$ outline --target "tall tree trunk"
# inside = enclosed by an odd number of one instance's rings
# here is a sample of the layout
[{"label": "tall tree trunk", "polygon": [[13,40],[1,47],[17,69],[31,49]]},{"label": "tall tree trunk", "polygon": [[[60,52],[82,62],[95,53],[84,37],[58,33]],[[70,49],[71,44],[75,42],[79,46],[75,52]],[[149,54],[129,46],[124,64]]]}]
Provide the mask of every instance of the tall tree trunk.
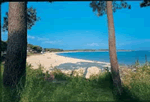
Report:
[{"label": "tall tree trunk", "polygon": [[7,53],[4,68],[3,78],[3,82],[4,86],[15,87],[17,85],[21,78],[24,78],[24,83],[25,81],[26,70],[26,66],[27,42],[27,3],[25,2],[10,2],[9,5],[8,22],[8,40]]},{"label": "tall tree trunk", "polygon": [[2,63],[1,54],[1,5],[2,3],[0,1],[0,94],[1,92],[0,96],[1,102],[2,100],[2,78],[1,75],[2,77],[1,73],[2,75],[1,70],[1,61]]},{"label": "tall tree trunk", "polygon": [[119,68],[117,59],[116,50],[115,35],[114,25],[113,18],[112,3],[112,1],[107,1],[107,15],[108,23],[109,39],[109,52],[111,67],[112,76],[113,80],[113,85],[114,83],[115,88],[117,88],[117,93],[121,95],[122,94],[122,90],[121,81],[119,73]]},{"label": "tall tree trunk", "polygon": [[[1,63],[1,5],[2,3],[0,1],[0,65]],[[0,76],[1,74],[1,68],[0,70]]]}]

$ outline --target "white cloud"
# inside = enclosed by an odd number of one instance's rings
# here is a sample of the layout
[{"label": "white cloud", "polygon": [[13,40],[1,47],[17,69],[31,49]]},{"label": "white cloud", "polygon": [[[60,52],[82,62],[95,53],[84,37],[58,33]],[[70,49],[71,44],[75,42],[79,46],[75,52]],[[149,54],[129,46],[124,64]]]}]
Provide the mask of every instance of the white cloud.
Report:
[{"label": "white cloud", "polygon": [[44,40],[45,41],[50,39],[47,38],[43,38],[37,37],[37,40],[43,41]]},{"label": "white cloud", "polygon": [[56,41],[52,41],[48,40],[41,43],[45,43],[54,44],[61,42],[60,40]]},{"label": "white cloud", "polygon": [[89,44],[86,45],[90,46],[98,46],[100,45],[96,43],[93,43]]},{"label": "white cloud", "polygon": [[57,42],[55,41],[45,41],[42,43],[48,43],[53,44]]},{"label": "white cloud", "polygon": [[50,38],[40,37],[38,37],[34,36],[36,37],[28,35],[28,38],[31,39],[37,39],[39,41],[43,43],[52,44],[56,44],[60,42],[62,41],[60,40],[52,41],[48,39]]},{"label": "white cloud", "polygon": [[31,39],[35,39],[35,37],[33,36],[27,35],[27,38]]}]

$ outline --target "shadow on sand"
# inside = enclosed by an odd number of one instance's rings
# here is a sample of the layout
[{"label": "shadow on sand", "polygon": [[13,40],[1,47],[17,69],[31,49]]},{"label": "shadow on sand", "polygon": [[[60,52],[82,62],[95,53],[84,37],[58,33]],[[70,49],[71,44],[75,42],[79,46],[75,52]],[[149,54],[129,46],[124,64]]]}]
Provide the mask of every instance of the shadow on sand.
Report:
[{"label": "shadow on sand", "polygon": [[102,69],[108,65],[104,63],[87,62],[78,62],[76,63],[67,63],[61,64],[58,66],[55,67],[59,69],[69,70],[78,69],[82,67],[82,68],[93,67],[97,67],[101,69]]}]

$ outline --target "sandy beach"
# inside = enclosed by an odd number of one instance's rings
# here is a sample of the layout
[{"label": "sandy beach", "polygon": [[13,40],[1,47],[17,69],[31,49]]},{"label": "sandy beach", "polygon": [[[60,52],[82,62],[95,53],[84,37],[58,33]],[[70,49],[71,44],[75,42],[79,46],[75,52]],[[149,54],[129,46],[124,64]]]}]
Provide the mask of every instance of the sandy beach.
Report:
[{"label": "sandy beach", "polygon": [[[91,77],[89,76],[94,74],[94,75],[98,74],[103,71],[103,70],[105,67],[109,67],[110,69],[110,63],[103,62],[97,61],[86,60],[73,58],[61,56],[56,54],[59,52],[47,52],[45,53],[40,55],[36,55],[28,56],[27,59],[27,63],[32,65],[33,70],[34,69],[37,69],[40,63],[44,68],[43,72],[49,71],[50,73],[53,69],[53,67],[55,67],[59,69],[61,69],[62,72],[67,74],[71,74],[72,70],[75,70],[77,72],[82,72],[82,74],[80,74],[85,76],[85,78],[87,78]],[[60,51],[59,53],[61,53]],[[63,51],[62,53],[64,53]],[[67,53],[66,51],[65,53]]]}]

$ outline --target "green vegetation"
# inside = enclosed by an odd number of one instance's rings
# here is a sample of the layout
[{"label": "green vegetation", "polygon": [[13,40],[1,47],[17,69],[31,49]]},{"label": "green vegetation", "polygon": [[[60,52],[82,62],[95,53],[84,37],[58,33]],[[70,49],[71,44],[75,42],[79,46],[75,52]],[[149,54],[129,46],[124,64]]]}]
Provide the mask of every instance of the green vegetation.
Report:
[{"label": "green vegetation", "polygon": [[5,41],[1,41],[1,51],[6,51],[7,49],[7,42]]},{"label": "green vegetation", "polygon": [[[35,26],[35,22],[39,21],[40,19],[40,17],[37,17],[37,12],[35,8],[31,7],[29,8],[27,8],[27,29],[31,29],[34,24]],[[7,15],[5,15],[3,21],[4,19],[4,22],[2,26],[2,28],[3,32],[8,31],[8,12],[4,13]]]},{"label": "green vegetation", "polygon": [[[52,72],[55,77],[54,81],[46,81],[45,76],[49,77],[50,75],[47,73],[42,73],[43,67],[39,65],[39,69],[33,70],[35,69],[31,69],[31,65],[27,65],[26,69],[27,73],[26,78],[26,83],[24,87],[17,87],[14,89],[5,88],[3,87],[2,97],[4,102],[14,101],[17,102],[17,101],[22,102],[38,102],[61,101],[120,101],[118,102],[133,100],[131,101],[135,101],[150,100],[149,96],[150,92],[150,81],[149,83],[150,77],[150,66],[145,65],[141,67],[139,67],[136,73],[134,72],[128,71],[126,75],[122,78],[124,85],[124,92],[122,96],[117,96],[113,90],[113,84],[111,76],[111,73],[107,72],[102,73],[98,76],[93,76],[89,79],[88,80],[82,77],[78,76],[68,76],[62,73],[60,70],[56,69]],[[63,81],[66,83],[55,83],[59,81]],[[2,67],[2,74],[3,72],[3,65],[1,65]]]},{"label": "green vegetation", "polygon": [[1,47],[0,45],[1,49],[1,60],[2,62],[5,58],[7,49],[7,42],[5,41],[1,41]]},{"label": "green vegetation", "polygon": [[58,52],[65,51],[63,49],[59,49],[51,48],[45,48],[45,51],[54,52]]},{"label": "green vegetation", "polygon": [[145,7],[150,6],[150,0],[143,0],[143,1],[140,5],[140,7]]},{"label": "green vegetation", "polygon": [[[27,45],[27,50],[29,50],[29,52],[36,51],[38,53],[40,53],[42,51],[42,47],[36,45],[28,44]],[[30,51],[31,50],[33,51]]]},{"label": "green vegetation", "polygon": [[[149,100],[150,102],[150,96],[149,98],[150,90],[150,65],[146,65],[146,64],[142,66],[140,66],[138,67],[136,71],[137,72],[134,72],[130,70],[126,71],[128,74],[125,74],[127,75],[123,78],[124,86],[125,86],[129,89],[132,94],[133,95],[137,97],[138,97],[138,99],[142,101],[147,100]],[[135,63],[138,65],[140,64]]]},{"label": "green vegetation", "polygon": [[[49,82],[45,80],[44,79],[45,74],[42,73],[42,67],[36,70],[30,69],[31,66],[28,65],[27,68],[27,74],[25,87],[22,90],[18,88],[16,89],[12,89],[12,90],[5,88],[3,88],[3,94],[2,92],[3,100],[4,102],[11,101],[18,101],[19,99],[19,94],[20,96],[20,101],[26,102],[30,101],[37,102],[42,101],[46,102],[51,101],[92,101],[114,101],[112,92],[112,88],[111,86],[112,82],[109,74],[105,74],[98,78],[96,82],[96,80],[94,77],[89,80],[85,80],[84,78],[80,77],[70,77],[63,74],[58,70],[56,70],[53,72],[55,76],[56,80],[64,80],[68,82],[66,83],[55,83]],[[15,94],[18,93],[17,95]],[[13,96],[16,95],[15,97]]]}]

